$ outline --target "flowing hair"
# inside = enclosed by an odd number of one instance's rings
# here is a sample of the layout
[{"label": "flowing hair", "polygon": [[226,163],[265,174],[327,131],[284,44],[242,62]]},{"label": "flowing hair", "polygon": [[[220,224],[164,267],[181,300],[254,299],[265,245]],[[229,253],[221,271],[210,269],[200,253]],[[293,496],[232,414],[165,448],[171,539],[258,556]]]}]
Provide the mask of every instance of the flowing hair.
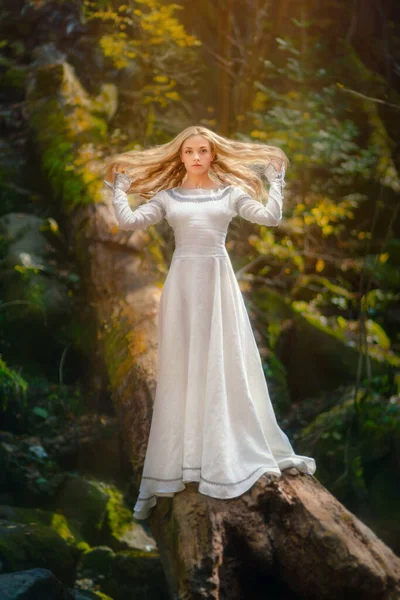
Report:
[{"label": "flowing hair", "polygon": [[215,153],[215,157],[210,165],[209,175],[216,183],[230,185],[237,185],[241,187],[256,199],[266,200],[268,196],[261,177],[265,174],[267,167],[272,164],[279,171],[287,168],[289,161],[284,151],[277,147],[259,143],[238,141],[226,138],[203,126],[190,126],[185,129],[169,142],[141,150],[132,150],[109,157],[106,162],[104,179],[113,184],[115,173],[123,171],[131,180],[131,185],[128,192],[138,194],[147,199],[151,198],[155,193],[181,185],[186,175],[186,169],[181,159],[181,148],[186,139],[194,135],[201,135],[209,141],[211,152]]}]

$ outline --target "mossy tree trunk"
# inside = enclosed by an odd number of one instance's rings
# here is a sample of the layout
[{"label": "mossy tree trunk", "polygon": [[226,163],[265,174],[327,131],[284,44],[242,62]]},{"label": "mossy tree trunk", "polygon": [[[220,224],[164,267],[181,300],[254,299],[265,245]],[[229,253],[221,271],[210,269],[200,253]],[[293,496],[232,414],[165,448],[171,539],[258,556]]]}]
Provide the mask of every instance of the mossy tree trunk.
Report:
[{"label": "mossy tree trunk", "polygon": [[157,313],[164,263],[157,236],[148,231],[131,233],[120,231],[113,212],[110,193],[103,183],[103,163],[102,156],[107,134],[107,121],[116,102],[116,90],[111,86],[104,86],[98,98],[91,99],[80,84],[72,67],[61,61],[56,51],[51,58],[47,48],[42,55],[37,51],[39,65],[32,71],[27,90],[27,102],[29,117],[40,153],[44,172],[47,176],[55,197],[60,203],[66,218],[67,235],[78,261],[88,304],[92,307],[95,327],[92,351],[93,386],[96,378],[111,390],[117,414],[121,423],[125,446],[136,474],[143,462],[148,434],[155,384],[157,341]]},{"label": "mossy tree trunk", "polygon": [[[250,491],[232,500],[217,500],[198,493],[196,483],[187,484],[186,490],[170,498],[159,498],[149,522],[159,548],[173,598],[278,598],[282,599],[311,598],[393,599],[400,597],[400,562],[390,550],[366,527],[327,492],[315,477],[288,470],[280,478],[270,475],[263,475]],[[33,70],[27,91],[30,119],[45,171],[64,208],[71,243],[74,247],[97,326],[96,345],[93,361],[98,370],[105,369],[126,447],[137,483],[140,477],[149,431],[156,379],[157,339],[157,313],[162,280],[165,274],[159,240],[148,231],[129,234],[119,231],[114,218],[109,195],[102,186],[102,165],[98,157],[106,138],[110,106],[115,100],[115,90],[105,87],[98,99],[90,99],[80,85],[72,68],[55,57],[43,61]]]}]

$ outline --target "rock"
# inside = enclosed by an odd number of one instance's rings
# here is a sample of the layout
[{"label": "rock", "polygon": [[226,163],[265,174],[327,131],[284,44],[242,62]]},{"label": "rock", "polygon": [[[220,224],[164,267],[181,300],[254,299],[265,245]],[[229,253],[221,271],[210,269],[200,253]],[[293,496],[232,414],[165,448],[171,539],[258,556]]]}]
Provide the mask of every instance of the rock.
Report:
[{"label": "rock", "polygon": [[114,587],[116,589],[120,600],[128,597],[132,588],[138,598],[147,598],[157,600],[170,599],[167,583],[161,562],[158,554],[152,554],[135,551],[122,551],[117,554],[115,559],[112,564],[112,573],[109,581],[105,581],[103,588],[106,593],[112,595]]},{"label": "rock", "polygon": [[73,596],[54,575],[50,570],[42,568],[34,568],[29,570],[19,571],[4,575],[0,575],[0,596],[1,600],[73,600]]},{"label": "rock", "polygon": [[67,588],[58,580],[49,569],[36,568],[3,575],[0,575],[0,600],[100,600],[114,600],[109,596],[102,594],[100,595],[89,590],[82,590],[74,588]]},{"label": "rock", "polygon": [[114,600],[111,597],[103,593],[100,595],[97,593],[86,590],[85,591],[81,590],[71,589],[70,591],[72,600],[77,600]]},{"label": "rock", "polygon": [[80,522],[74,519],[67,519],[64,515],[59,512],[54,512],[37,508],[29,508],[6,505],[0,505],[0,519],[4,519],[26,525],[37,524],[41,524],[52,529],[66,541],[69,547],[77,550],[78,554],[82,551],[87,550],[89,547],[82,536],[80,530]]},{"label": "rock", "polygon": [[101,543],[101,533],[103,529],[107,511],[107,504],[110,496],[98,486],[95,481],[76,476],[69,476],[65,484],[60,490],[55,500],[56,506],[68,517],[77,519],[81,522],[82,533],[85,538],[92,546]]},{"label": "rock", "polygon": [[33,523],[26,525],[17,522],[0,519],[0,560],[3,564],[3,573],[34,568],[49,568],[65,585],[71,585],[74,580],[75,563],[73,555],[66,541],[55,531],[51,528],[38,523]]},{"label": "rock", "polygon": [[155,540],[147,534],[142,525],[134,521],[132,517],[132,510],[126,505],[122,493],[115,484],[101,481],[95,478],[87,479],[83,477],[72,477],[60,492],[56,500],[57,509],[62,511],[68,518],[74,518],[80,522],[82,532],[86,540],[93,546],[103,542],[115,551],[129,549],[150,552],[156,550]]},{"label": "rock", "polygon": [[97,546],[86,552],[81,558],[77,570],[78,577],[81,578],[101,574],[107,577],[111,570],[111,565],[116,556],[113,550],[106,546]]},{"label": "rock", "polygon": [[156,551],[156,542],[151,536],[147,534],[142,524],[135,522],[132,517],[132,509],[128,508],[124,500],[122,492],[114,485],[110,483],[97,482],[97,485],[108,494],[108,500],[106,508],[106,517],[103,531],[104,539],[115,551],[128,549],[137,550],[144,550],[148,552]]},{"label": "rock", "polygon": [[108,594],[115,600],[124,600],[130,598],[142,598],[158,600],[169,599],[166,581],[158,553],[146,553],[138,551],[123,551],[115,553],[108,547],[102,546],[94,548],[81,557],[77,572],[77,578],[75,586],[84,589],[101,589],[102,593]]},{"label": "rock", "polygon": [[[292,303],[280,294],[265,287],[253,292],[254,300],[261,313],[254,320],[268,328],[271,359],[271,366],[275,357],[282,363],[290,393],[289,396],[297,402],[318,395],[322,392],[336,389],[339,381],[343,384],[354,382],[357,374],[359,354],[353,337],[349,339],[347,330],[334,329],[323,316],[313,315],[301,309],[301,304]],[[370,362],[372,375],[382,375],[394,368],[398,368],[399,360],[389,349],[380,348],[378,344],[370,344]],[[370,320],[366,325],[375,330],[378,334],[385,335],[378,324]],[[283,409],[289,405],[284,393],[281,398],[278,393],[277,402]],[[279,380],[276,376],[271,379],[272,387],[276,384],[279,392]],[[279,362],[275,361],[275,367],[280,375]]]},{"label": "rock", "polygon": [[[277,343],[276,352],[288,371],[288,381],[292,398],[299,400],[319,394],[323,390],[334,390],[337,386],[339,381],[343,384],[355,381],[358,365],[359,355],[358,350],[352,343],[348,343],[344,336],[333,330],[319,319],[308,314],[294,314],[289,324],[283,328]],[[388,372],[391,367],[390,361],[385,359],[379,360],[371,356],[370,361],[372,375],[382,375]]]}]

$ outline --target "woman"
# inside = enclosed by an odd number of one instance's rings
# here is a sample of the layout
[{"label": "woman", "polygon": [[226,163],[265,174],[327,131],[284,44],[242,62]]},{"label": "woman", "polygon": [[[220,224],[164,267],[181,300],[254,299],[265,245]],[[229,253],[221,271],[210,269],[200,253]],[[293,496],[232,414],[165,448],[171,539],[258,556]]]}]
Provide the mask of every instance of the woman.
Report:
[{"label": "woman", "polygon": [[[175,248],[160,299],[158,323],[158,376],[151,425],[139,493],[133,514],[136,519],[146,519],[155,505],[157,496],[171,496],[185,488],[184,482],[199,482],[199,492],[217,498],[227,499],[242,495],[266,472],[280,476],[282,470],[292,467],[311,475],[316,468],[314,459],[295,454],[287,436],[278,426],[269,395],[260,357],[244,301],[225,246],[225,240],[229,223],[236,214],[253,223],[275,226],[281,221],[284,178],[288,160],[284,152],[277,147],[229,140],[204,127],[192,125],[168,143],[143,150],[135,150],[110,158],[105,181],[113,189],[113,205],[120,228],[127,230],[143,229],[166,218],[175,233]],[[131,191],[150,199],[132,211],[126,195]],[[269,195],[265,191],[259,172],[265,174],[270,184]]]}]

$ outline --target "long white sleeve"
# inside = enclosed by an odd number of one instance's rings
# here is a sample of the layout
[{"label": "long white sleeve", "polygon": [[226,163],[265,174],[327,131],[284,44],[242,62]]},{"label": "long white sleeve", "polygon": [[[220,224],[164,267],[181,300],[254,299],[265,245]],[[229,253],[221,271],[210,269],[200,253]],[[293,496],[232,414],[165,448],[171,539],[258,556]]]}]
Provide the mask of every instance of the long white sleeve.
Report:
[{"label": "long white sleeve", "polygon": [[248,193],[238,186],[233,186],[230,199],[232,208],[234,213],[251,222],[262,225],[277,226],[282,218],[283,196],[283,188],[285,184],[283,178],[275,181],[270,184],[268,200],[265,205],[259,201],[253,199]]},{"label": "long white sleeve", "polygon": [[113,198],[112,202],[116,218],[120,228],[126,231],[133,231],[145,229],[151,225],[159,222],[166,216],[165,199],[165,193],[161,191],[155,194],[150,200],[139,205],[133,211],[129,205],[127,193],[117,185],[112,186],[107,181],[103,181],[107,186],[112,188],[113,192]]}]

